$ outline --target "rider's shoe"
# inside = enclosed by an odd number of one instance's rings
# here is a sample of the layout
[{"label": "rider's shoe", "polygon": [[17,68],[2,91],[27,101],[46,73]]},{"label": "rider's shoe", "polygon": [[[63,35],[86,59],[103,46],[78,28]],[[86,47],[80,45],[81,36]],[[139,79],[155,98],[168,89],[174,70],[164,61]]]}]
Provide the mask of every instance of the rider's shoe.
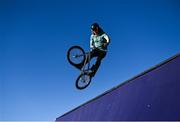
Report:
[{"label": "rider's shoe", "polygon": [[90,70],[88,73],[88,74],[90,77],[94,77],[95,73],[93,70]]},{"label": "rider's shoe", "polygon": [[94,70],[84,70],[83,74],[84,73],[85,73],[89,75],[90,77],[94,77],[95,73]]},{"label": "rider's shoe", "polygon": [[89,74],[90,70],[84,70],[83,73]]}]

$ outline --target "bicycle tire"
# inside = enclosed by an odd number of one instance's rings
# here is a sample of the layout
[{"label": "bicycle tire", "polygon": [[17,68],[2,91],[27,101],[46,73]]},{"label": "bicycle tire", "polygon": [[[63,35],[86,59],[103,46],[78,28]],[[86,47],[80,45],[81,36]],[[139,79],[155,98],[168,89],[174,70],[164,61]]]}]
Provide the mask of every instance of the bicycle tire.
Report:
[{"label": "bicycle tire", "polygon": [[[88,87],[91,82],[91,76],[89,76],[87,73],[80,74],[79,76],[77,77],[77,79],[76,79],[76,87],[77,89],[82,90],[82,89],[85,89],[86,87]],[[84,81],[81,81],[81,77],[83,79],[83,76],[85,77],[86,76],[88,77],[88,81],[85,81],[85,82]],[[83,83],[83,85],[81,86],[80,83]],[[84,82],[84,83],[83,82]],[[86,82],[86,83],[85,83]]]},{"label": "bicycle tire", "polygon": [[[85,60],[85,51],[79,46],[73,46],[70,48],[69,49],[67,53],[67,58],[70,64],[74,65],[78,65],[82,64]],[[80,57],[76,58],[72,57],[75,55],[83,55]]]}]

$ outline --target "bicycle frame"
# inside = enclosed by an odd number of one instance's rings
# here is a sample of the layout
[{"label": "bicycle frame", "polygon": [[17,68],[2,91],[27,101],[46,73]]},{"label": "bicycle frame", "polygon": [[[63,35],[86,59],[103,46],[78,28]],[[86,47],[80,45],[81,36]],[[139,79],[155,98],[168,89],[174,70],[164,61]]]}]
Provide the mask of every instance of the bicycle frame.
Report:
[{"label": "bicycle frame", "polygon": [[81,73],[84,73],[86,71],[85,68],[85,67],[88,62],[87,71],[89,71],[90,67],[90,52],[86,52],[85,55],[86,55],[85,58],[84,64],[81,69]]}]

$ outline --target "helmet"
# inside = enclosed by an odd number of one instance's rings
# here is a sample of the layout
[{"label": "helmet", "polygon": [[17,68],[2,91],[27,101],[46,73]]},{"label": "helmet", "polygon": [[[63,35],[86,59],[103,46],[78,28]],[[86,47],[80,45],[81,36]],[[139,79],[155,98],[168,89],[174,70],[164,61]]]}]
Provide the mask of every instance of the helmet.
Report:
[{"label": "helmet", "polygon": [[91,26],[91,29],[94,30],[100,27],[99,26],[97,23],[93,23]]}]

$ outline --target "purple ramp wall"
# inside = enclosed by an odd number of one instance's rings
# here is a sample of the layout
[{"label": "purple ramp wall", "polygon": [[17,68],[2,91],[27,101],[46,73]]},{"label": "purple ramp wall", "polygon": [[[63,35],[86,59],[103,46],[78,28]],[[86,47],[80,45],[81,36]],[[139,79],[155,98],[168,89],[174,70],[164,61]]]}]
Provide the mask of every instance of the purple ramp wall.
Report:
[{"label": "purple ramp wall", "polygon": [[107,121],[120,120],[118,121],[127,120],[135,121],[146,120],[180,120],[180,54],[177,55],[146,71],[142,73],[112,89],[84,104],[63,115],[56,119],[56,121],[90,121],[92,120],[97,121],[101,121],[105,120]]}]

